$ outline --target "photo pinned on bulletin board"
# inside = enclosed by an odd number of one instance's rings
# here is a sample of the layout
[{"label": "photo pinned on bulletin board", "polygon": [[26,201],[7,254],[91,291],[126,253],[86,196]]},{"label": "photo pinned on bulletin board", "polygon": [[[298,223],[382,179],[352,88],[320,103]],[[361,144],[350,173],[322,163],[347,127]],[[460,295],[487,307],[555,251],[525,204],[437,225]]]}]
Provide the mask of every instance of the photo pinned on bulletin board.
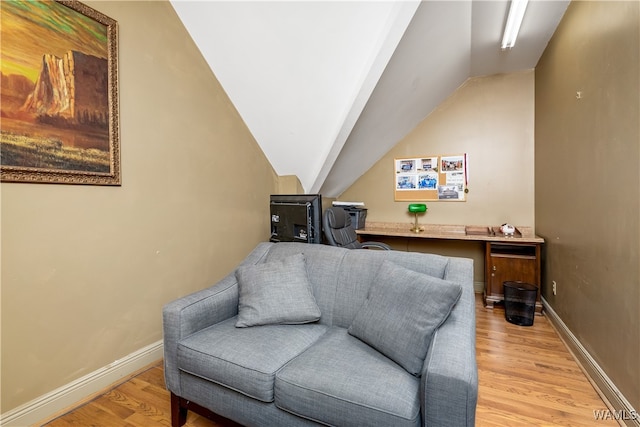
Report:
[{"label": "photo pinned on bulletin board", "polygon": [[394,159],[394,174],[395,188],[394,195],[395,201],[466,201],[468,181],[468,159],[466,154],[426,156]]}]

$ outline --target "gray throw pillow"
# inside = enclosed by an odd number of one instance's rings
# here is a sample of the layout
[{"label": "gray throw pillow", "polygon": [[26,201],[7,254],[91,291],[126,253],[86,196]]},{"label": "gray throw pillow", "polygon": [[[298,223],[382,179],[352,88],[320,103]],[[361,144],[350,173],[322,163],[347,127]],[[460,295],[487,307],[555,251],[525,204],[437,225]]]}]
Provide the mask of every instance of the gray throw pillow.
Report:
[{"label": "gray throw pillow", "polygon": [[242,266],[237,269],[235,274],[238,281],[239,295],[238,317],[235,327],[244,327],[273,324],[299,324],[317,321],[321,315],[320,310],[313,295],[311,284],[308,278],[305,259],[303,254],[297,254],[281,260],[262,264]]},{"label": "gray throw pillow", "polygon": [[459,284],[437,278],[410,270],[385,260],[374,279],[367,299],[356,315],[348,330],[349,334],[358,338],[400,365],[411,374],[419,376],[434,332],[447,318],[460,297],[462,288]]}]

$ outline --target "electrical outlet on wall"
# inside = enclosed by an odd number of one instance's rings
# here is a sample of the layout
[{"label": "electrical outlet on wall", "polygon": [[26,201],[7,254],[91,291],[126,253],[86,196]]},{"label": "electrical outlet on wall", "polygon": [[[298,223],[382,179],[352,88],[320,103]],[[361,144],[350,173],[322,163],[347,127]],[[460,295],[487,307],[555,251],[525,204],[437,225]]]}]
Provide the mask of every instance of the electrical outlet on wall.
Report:
[{"label": "electrical outlet on wall", "polygon": [[557,295],[557,284],[555,280],[553,280],[552,283],[552,291],[553,295]]}]

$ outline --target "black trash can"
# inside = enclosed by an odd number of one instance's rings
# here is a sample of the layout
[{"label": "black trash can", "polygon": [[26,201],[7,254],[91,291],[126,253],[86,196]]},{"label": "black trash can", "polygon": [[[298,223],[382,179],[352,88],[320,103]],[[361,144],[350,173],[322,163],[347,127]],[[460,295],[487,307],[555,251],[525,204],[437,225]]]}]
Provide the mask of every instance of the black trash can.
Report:
[{"label": "black trash can", "polygon": [[521,326],[529,326],[533,325],[535,313],[535,306],[538,288],[535,285],[519,281],[507,281],[503,283],[505,317],[508,322]]}]

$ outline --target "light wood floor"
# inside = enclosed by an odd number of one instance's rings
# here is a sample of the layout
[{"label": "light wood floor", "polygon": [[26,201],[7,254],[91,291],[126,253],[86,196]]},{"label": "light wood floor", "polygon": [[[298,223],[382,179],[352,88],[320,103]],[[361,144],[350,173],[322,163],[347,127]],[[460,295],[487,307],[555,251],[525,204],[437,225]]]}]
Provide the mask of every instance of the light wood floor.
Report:
[{"label": "light wood floor", "polygon": [[[491,310],[484,309],[479,294],[476,302],[477,324],[477,357],[479,373],[479,393],[476,417],[476,426],[595,426],[618,425],[615,421],[595,421],[594,411],[607,408],[582,372],[544,315],[535,317],[534,326],[526,327],[516,326],[505,321],[503,308],[497,307]],[[164,386],[162,365],[158,363],[126,382],[108,391],[91,401],[44,425],[50,427],[91,426],[114,427],[137,427],[170,426],[170,410],[169,395]],[[187,427],[213,427],[222,426],[190,412],[187,419]]]},{"label": "light wood floor", "polygon": [[505,321],[503,307],[497,307],[492,310],[485,309],[478,294],[476,304],[476,350],[479,375],[479,392],[476,419],[476,426],[594,426],[618,425],[617,421],[595,421],[594,410],[608,409],[565,346],[545,316],[536,316],[533,325],[528,327],[517,326]]}]

